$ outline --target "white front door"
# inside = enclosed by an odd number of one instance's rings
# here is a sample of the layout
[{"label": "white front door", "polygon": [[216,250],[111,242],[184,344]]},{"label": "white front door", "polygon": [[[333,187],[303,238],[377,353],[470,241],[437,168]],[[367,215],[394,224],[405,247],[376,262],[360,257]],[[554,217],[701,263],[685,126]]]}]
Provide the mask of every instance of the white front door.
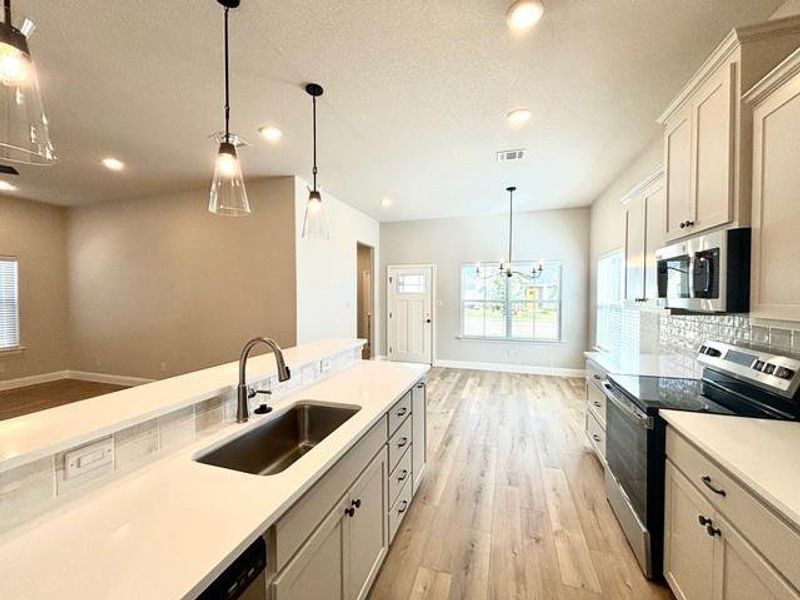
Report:
[{"label": "white front door", "polygon": [[388,292],[387,323],[388,356],[390,360],[409,362],[432,363],[433,331],[433,266],[389,266],[388,271],[387,288]]}]

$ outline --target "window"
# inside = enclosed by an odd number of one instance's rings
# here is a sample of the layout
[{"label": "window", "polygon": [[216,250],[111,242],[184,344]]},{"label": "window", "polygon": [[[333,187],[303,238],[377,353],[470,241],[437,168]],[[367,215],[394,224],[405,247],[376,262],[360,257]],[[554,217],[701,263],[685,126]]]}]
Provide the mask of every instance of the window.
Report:
[{"label": "window", "polygon": [[[481,263],[479,271],[473,263],[461,267],[461,336],[471,338],[521,340],[534,341],[561,341],[561,264],[554,262],[544,263],[542,275],[532,280],[515,274],[510,278],[500,271],[497,263]],[[516,262],[512,264],[512,271],[530,273],[534,262]]]},{"label": "window", "polygon": [[623,251],[619,250],[606,255],[599,259],[597,271],[597,303],[596,326],[596,346],[601,349],[611,351],[618,349],[620,342],[620,333],[622,322],[622,310],[624,271],[624,256]]},{"label": "window", "polygon": [[397,292],[400,294],[423,294],[426,292],[425,279],[425,274],[399,274],[397,282]]},{"label": "window", "polygon": [[15,258],[0,257],[0,350],[19,347],[19,322],[18,299],[18,264]]}]

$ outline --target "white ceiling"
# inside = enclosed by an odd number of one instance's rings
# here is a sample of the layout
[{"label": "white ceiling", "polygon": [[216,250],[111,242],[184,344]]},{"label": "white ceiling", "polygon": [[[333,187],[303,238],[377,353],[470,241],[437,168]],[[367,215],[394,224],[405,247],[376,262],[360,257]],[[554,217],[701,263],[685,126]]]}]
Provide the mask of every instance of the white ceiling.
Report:
[{"label": "white ceiling", "polygon": [[[253,143],[241,153],[245,175],[310,175],[310,101],[301,88],[307,80],[322,83],[327,91],[320,104],[320,178],[323,189],[382,221],[505,211],[505,185],[517,184],[520,209],[587,206],[658,133],[654,120],[679,88],[731,27],[766,20],[782,0],[545,0],[546,14],[533,33],[520,36],[508,31],[503,16],[510,0],[242,0],[242,7],[232,15],[232,129]],[[222,127],[222,10],[214,0],[14,0],[16,17],[31,16],[39,26],[30,46],[40,70],[53,141],[61,160],[55,167],[22,169],[19,195],[65,205],[152,195],[205,186],[210,182],[215,148],[206,136]],[[498,166],[493,155],[499,149],[528,148],[526,162]],[[520,129],[510,128],[504,114],[516,106],[532,109],[533,119]],[[278,146],[258,138],[256,127],[274,123],[286,133]],[[111,154],[129,165],[123,174],[109,172],[98,163]],[[395,201],[389,209],[379,206],[383,195]]]}]

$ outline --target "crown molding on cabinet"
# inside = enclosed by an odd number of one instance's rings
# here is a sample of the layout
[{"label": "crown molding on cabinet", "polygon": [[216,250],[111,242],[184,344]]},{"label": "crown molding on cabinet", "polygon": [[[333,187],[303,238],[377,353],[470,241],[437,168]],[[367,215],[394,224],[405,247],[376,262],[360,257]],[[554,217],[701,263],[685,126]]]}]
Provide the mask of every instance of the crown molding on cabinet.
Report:
[{"label": "crown molding on cabinet", "polygon": [[743,98],[748,104],[757,105],[785,83],[800,73],[800,47],[795,52],[790,55],[781,63],[748,91],[744,94]]},{"label": "crown molding on cabinet", "polygon": [[734,29],[728,34],[686,84],[668,107],[657,120],[658,125],[664,125],[708,79],[735,52],[743,45],[769,37],[796,33],[800,32],[800,16],[791,16],[785,18]]},{"label": "crown molding on cabinet", "polygon": [[620,199],[620,204],[625,205],[650,187],[664,178],[665,174],[665,170],[663,165],[660,165],[655,169],[651,173],[624,195]]}]

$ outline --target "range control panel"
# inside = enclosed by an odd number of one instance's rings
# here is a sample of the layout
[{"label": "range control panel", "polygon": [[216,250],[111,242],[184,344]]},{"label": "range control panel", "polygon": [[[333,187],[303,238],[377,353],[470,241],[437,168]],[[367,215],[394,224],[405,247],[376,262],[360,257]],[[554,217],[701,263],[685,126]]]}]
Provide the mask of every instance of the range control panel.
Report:
[{"label": "range control panel", "polygon": [[707,341],[698,349],[698,362],[739,379],[745,379],[762,387],[787,397],[794,397],[800,386],[800,357],[787,354],[783,355],[755,346],[742,344],[733,345],[715,341]]}]

